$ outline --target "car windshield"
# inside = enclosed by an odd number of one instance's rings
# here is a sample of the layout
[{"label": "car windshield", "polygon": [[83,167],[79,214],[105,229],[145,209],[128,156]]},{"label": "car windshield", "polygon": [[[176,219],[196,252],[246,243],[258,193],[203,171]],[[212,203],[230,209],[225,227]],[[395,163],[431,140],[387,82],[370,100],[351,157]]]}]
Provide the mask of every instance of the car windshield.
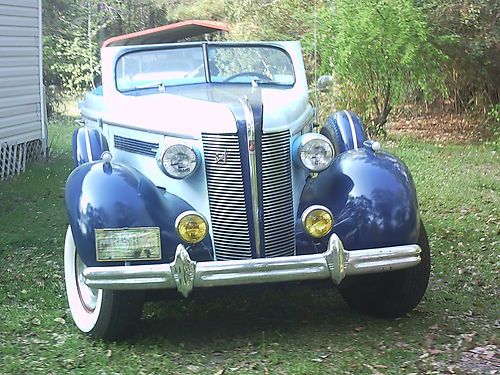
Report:
[{"label": "car windshield", "polygon": [[135,52],[126,54],[119,59],[116,66],[116,77],[117,87],[119,91],[127,91],[145,88],[205,82],[203,50],[201,46],[196,47],[176,48]]},{"label": "car windshield", "polygon": [[286,85],[293,85],[295,82],[293,67],[291,60],[287,53],[278,48],[265,46],[229,46],[217,45],[208,47],[208,57],[210,76],[212,82],[219,82],[249,83],[256,79],[261,83],[272,83]]},{"label": "car windshield", "polygon": [[[293,85],[295,81],[293,66],[289,55],[281,48],[266,46],[210,45],[206,48],[207,54],[207,59],[204,58],[204,50],[202,46],[177,47],[168,49],[141,51],[125,54],[118,61],[116,67],[116,79],[117,89],[123,92],[151,88],[161,89],[162,87],[210,82],[217,83],[249,83],[253,82],[285,85]],[[206,60],[209,66],[204,65]]]}]

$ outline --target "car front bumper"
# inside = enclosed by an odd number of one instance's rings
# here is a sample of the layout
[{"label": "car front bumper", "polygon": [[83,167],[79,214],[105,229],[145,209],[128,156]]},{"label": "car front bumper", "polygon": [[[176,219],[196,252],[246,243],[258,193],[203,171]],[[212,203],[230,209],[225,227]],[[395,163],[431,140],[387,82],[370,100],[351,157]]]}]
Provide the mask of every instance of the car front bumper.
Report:
[{"label": "car front bumper", "polygon": [[183,245],[178,245],[174,261],[168,264],[117,266],[107,267],[90,267],[84,270],[83,275],[87,286],[94,288],[119,290],[142,289],[176,289],[187,297],[194,287],[199,288],[309,280],[331,279],[337,286],[348,275],[353,275],[384,272],[408,268],[419,264],[421,248],[415,244],[391,247],[351,251],[346,251],[337,235],[333,234],[330,238],[327,249],[324,253],[317,254],[272,258],[265,258],[225,261],[196,262],[190,259],[189,253]]}]

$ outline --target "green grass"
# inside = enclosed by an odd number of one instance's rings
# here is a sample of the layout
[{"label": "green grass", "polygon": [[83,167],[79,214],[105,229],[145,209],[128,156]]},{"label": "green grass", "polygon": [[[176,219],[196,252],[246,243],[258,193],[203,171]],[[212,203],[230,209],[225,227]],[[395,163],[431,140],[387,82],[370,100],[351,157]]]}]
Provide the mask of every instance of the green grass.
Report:
[{"label": "green grass", "polygon": [[52,154],[48,162],[32,164],[23,175],[0,184],[0,374],[157,374],[161,373],[238,374],[357,374],[442,373],[457,366],[463,352],[495,341],[498,333],[499,303],[498,286],[499,252],[500,167],[498,146],[494,143],[478,145],[438,145],[407,138],[385,141],[385,147],[404,159],[409,166],[416,182],[423,217],[430,237],[433,265],[430,287],[423,302],[409,316],[393,321],[369,318],[350,311],[334,289],[284,288],[248,293],[229,292],[223,296],[148,304],[138,328],[140,333],[127,342],[111,343],[92,340],[79,333],[71,321],[65,296],[63,273],[63,237],[67,223],[64,205],[64,183],[72,168],[69,141],[74,124],[71,119],[63,118],[51,124]]}]

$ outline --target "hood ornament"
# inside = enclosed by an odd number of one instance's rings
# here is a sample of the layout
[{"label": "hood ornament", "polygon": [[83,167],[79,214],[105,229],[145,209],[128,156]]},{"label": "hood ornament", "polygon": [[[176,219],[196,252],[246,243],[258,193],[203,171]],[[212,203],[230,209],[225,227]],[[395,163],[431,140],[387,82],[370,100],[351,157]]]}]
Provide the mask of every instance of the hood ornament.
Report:
[{"label": "hood ornament", "polygon": [[217,152],[215,155],[215,163],[218,164],[226,164],[227,162],[227,157],[228,155],[227,150],[222,151],[224,152]]}]

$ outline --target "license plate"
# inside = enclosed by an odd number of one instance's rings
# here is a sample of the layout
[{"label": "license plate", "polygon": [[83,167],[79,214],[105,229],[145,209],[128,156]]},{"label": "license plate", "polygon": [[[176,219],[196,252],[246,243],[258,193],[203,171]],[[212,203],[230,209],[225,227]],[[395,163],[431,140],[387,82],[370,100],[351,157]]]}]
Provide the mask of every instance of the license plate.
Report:
[{"label": "license plate", "polygon": [[97,261],[103,262],[110,261],[128,261],[161,260],[161,252],[160,229],[156,227],[146,227],[144,228],[97,229],[95,230],[96,248],[96,255]]}]

